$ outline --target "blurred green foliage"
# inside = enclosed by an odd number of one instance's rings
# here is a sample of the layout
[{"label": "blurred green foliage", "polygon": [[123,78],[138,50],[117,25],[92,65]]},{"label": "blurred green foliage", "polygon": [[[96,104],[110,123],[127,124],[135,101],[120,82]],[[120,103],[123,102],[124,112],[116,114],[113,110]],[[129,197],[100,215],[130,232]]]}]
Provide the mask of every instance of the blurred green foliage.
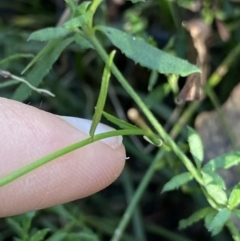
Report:
[{"label": "blurred green foliage", "polygon": [[[179,1],[171,0],[151,0],[134,4],[129,1],[114,1],[109,0],[102,3],[95,16],[95,23],[118,28],[142,38],[153,45],[165,50],[174,55],[187,59],[191,53],[192,43],[190,35],[182,26],[182,22],[197,18],[201,19],[212,26],[212,34],[208,51],[210,56],[210,77],[215,71],[229,56],[240,41],[240,4],[236,1],[229,1],[219,0],[213,1],[183,0]],[[127,156],[131,156],[121,177],[113,184],[101,192],[85,199],[8,219],[0,219],[0,240],[47,240],[51,241],[60,240],[64,241],[71,240],[109,240],[124,211],[132,197],[137,186],[145,174],[156,153],[156,148],[137,137],[127,137],[123,140],[127,150]],[[122,240],[152,241],[157,240],[232,240],[228,233],[223,231],[217,237],[212,237],[205,229],[203,223],[198,223],[184,231],[178,231],[178,221],[189,216],[197,210],[205,206],[206,202],[199,192],[198,186],[193,183],[186,183],[177,191],[160,194],[165,183],[174,176],[180,175],[186,170],[174,154],[168,152],[157,166],[157,170],[142,198],[134,214],[128,229]],[[104,64],[86,42],[85,48],[73,43],[66,48],[57,60],[52,69],[46,72],[40,86],[53,92],[56,96],[55,98],[32,91],[30,96],[24,102],[55,114],[75,116],[92,119],[101,83],[101,78]],[[14,1],[0,0],[0,68],[20,77],[23,70],[31,60],[33,55],[37,55],[46,43],[36,41],[27,41],[32,32],[43,28],[56,26],[65,10],[65,2],[60,0],[30,0]],[[205,110],[210,110],[214,108],[209,98],[198,104],[188,104],[178,108],[174,102],[176,89],[181,88],[185,80],[181,78],[178,86],[172,86],[168,76],[149,71],[135,64],[118,52],[115,58],[115,63],[149,108],[172,135],[185,153],[189,148],[184,144],[186,140],[186,124],[193,125],[196,115]],[[114,78],[110,82],[109,97],[104,110],[126,121],[126,111],[135,105],[131,99]],[[227,65],[227,73],[218,77],[217,85],[214,90],[220,104],[224,103],[234,88],[239,82],[240,57],[236,54]],[[0,96],[10,98],[15,97],[19,83],[8,79],[0,78]],[[109,40],[99,35],[106,49],[110,51],[112,47]],[[177,128],[178,122],[184,124]],[[152,90],[148,91],[150,85]]]}]

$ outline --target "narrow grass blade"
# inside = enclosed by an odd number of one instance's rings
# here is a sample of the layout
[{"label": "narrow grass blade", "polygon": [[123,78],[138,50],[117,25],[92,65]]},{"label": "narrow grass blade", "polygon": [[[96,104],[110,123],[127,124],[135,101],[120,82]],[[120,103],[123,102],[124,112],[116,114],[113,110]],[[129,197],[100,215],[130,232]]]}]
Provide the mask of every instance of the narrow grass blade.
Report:
[{"label": "narrow grass blade", "polygon": [[[29,73],[26,78],[31,85],[35,87],[37,87],[48,73],[52,67],[52,66],[59,57],[63,50],[70,44],[74,41],[74,37],[70,37],[61,41],[50,49],[48,51],[48,55],[44,54],[42,57],[34,67]],[[19,86],[15,92],[12,97],[14,100],[23,101],[27,99],[33,90],[31,89],[23,83]]]},{"label": "narrow grass blade", "polygon": [[110,54],[105,66],[102,79],[101,87],[97,103],[93,119],[92,124],[90,130],[90,136],[93,137],[95,131],[99,122],[100,122],[104,106],[106,101],[109,84],[109,80],[111,76],[111,71],[110,69],[113,62],[113,59],[116,52],[116,50],[113,50]]},{"label": "narrow grass blade", "polygon": [[11,55],[1,60],[0,61],[0,65],[4,64],[13,60],[19,59],[22,58],[33,58],[34,56],[33,54],[19,53],[17,54]]}]

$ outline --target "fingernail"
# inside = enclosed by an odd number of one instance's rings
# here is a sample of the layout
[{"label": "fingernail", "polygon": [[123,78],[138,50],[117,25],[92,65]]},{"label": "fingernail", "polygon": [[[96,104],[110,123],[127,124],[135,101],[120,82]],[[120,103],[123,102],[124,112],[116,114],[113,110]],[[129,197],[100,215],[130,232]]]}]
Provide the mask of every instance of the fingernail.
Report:
[{"label": "fingernail", "polygon": [[[92,123],[92,121],[85,119],[73,117],[65,116],[58,116],[62,119],[77,129],[83,132],[84,133],[89,135],[89,131]],[[99,140],[101,141],[112,148],[115,149],[121,145],[122,143],[122,136],[118,136],[114,137],[111,137]],[[104,124],[100,123],[99,123],[96,129],[95,134],[98,134],[107,132],[115,130],[115,129]]]}]

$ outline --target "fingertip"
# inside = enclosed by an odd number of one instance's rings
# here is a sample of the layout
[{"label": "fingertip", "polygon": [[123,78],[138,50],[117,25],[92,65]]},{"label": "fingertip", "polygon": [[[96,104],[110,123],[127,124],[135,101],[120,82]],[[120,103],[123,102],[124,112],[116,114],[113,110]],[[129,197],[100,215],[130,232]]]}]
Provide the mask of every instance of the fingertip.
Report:
[{"label": "fingertip", "polygon": [[[10,183],[0,188],[0,217],[13,215],[33,210],[37,210],[51,206],[68,202],[85,197],[101,190],[115,181],[122,171],[125,163],[125,148],[121,143],[114,149],[105,143],[99,141],[69,153],[46,164]],[[0,168],[0,178],[10,174],[22,167],[27,165],[47,155],[67,146],[87,138],[86,134],[70,125],[56,116],[21,103],[0,98],[0,122],[3,127],[0,137],[0,145],[5,148],[1,149]]]}]

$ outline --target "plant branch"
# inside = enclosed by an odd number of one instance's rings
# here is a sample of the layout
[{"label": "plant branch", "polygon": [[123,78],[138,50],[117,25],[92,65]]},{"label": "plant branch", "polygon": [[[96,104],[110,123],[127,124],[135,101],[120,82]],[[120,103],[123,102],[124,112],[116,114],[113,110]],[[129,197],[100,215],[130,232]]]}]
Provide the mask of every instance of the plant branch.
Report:
[{"label": "plant branch", "polygon": [[[111,68],[113,74],[128,93],[146,116],[150,122],[162,138],[163,140],[172,150],[179,158],[194,177],[199,184],[203,186],[203,182],[200,174],[196,169],[189,158],[185,155],[177,145],[165,131],[163,127],[158,123],[158,121],[153,115],[142,100],[137,94],[134,90],[129,84],[118,69],[114,63]],[[107,61],[108,57],[107,53],[106,52],[101,45],[98,40],[95,36],[89,36],[89,40],[95,48],[98,53],[105,63]]]},{"label": "plant branch", "polygon": [[44,93],[53,97],[55,97],[55,95],[51,92],[47,90],[39,88],[37,88],[32,85],[26,80],[20,77],[14,75],[7,71],[1,70],[0,71],[0,75],[5,78],[9,78],[19,81],[17,82],[21,82],[25,84],[30,88],[35,91],[41,94],[42,93]]}]

